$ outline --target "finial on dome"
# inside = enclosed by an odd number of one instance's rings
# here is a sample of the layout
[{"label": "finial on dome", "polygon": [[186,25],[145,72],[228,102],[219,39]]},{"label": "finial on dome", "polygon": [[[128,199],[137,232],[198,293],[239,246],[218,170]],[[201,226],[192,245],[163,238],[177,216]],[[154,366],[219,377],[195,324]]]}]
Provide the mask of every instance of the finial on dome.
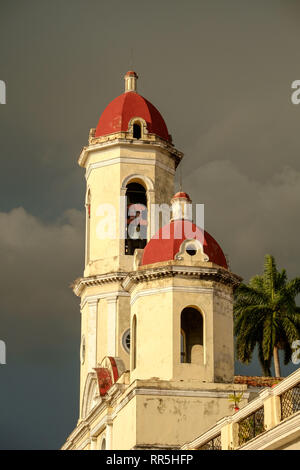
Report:
[{"label": "finial on dome", "polygon": [[125,81],[125,92],[136,92],[137,90],[137,83],[138,75],[133,71],[128,71],[124,77]]},{"label": "finial on dome", "polygon": [[181,220],[183,219],[192,221],[192,201],[187,193],[181,191],[179,192],[178,192],[173,196],[171,200],[172,210],[172,220]]}]

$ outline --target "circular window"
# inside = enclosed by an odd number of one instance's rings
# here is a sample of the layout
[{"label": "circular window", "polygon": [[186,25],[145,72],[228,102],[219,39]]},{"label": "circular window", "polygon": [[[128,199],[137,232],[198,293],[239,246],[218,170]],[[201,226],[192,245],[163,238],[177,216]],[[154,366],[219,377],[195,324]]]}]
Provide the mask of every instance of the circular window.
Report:
[{"label": "circular window", "polygon": [[188,244],[186,247],[186,251],[190,256],[194,256],[197,252],[197,249],[195,245],[193,244]]},{"label": "circular window", "polygon": [[122,345],[126,352],[129,353],[130,351],[130,329],[127,329],[124,333],[122,337]]},{"label": "circular window", "polygon": [[85,337],[83,334],[81,341],[80,356],[81,364],[84,364],[86,351]]}]

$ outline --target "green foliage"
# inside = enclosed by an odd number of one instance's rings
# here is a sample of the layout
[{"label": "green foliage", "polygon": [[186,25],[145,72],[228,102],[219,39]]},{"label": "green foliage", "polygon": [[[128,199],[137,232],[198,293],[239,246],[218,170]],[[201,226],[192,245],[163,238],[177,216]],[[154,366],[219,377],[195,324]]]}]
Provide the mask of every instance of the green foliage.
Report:
[{"label": "green foliage", "polygon": [[229,394],[228,396],[228,400],[233,403],[234,408],[235,407],[238,406],[243,397],[243,392],[239,393],[234,392],[233,394]]},{"label": "green foliage", "polygon": [[264,264],[264,271],[262,275],[256,275],[250,280],[248,285],[243,283],[236,289],[234,299],[234,333],[237,338],[236,347],[237,356],[240,361],[247,364],[251,361],[255,346],[258,345],[258,356],[265,376],[271,376],[271,365],[273,356],[280,349],[284,350],[284,363],[287,364],[291,359],[292,351],[291,346],[293,341],[300,338],[300,309],[296,305],[295,298],[300,292],[300,277],[288,282],[286,271],[277,271],[275,260],[273,256],[266,254]]}]

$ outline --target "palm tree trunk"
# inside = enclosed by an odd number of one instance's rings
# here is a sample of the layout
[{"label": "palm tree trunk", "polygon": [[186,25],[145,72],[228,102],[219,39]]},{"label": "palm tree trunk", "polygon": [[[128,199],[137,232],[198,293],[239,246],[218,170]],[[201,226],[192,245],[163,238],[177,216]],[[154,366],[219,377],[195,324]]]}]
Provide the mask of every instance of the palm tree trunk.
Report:
[{"label": "palm tree trunk", "polygon": [[275,377],[280,377],[281,375],[280,368],[280,364],[278,351],[278,347],[275,346],[273,350],[274,363],[275,373]]}]

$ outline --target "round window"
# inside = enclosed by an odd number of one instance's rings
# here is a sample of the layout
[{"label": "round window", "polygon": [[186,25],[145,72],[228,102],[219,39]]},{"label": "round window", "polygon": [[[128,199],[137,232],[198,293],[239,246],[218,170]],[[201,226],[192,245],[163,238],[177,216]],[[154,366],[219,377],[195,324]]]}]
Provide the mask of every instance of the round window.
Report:
[{"label": "round window", "polygon": [[188,244],[186,247],[186,251],[190,256],[194,256],[197,252],[197,249],[195,245],[193,244]]},{"label": "round window", "polygon": [[128,354],[130,351],[130,329],[127,329],[124,333],[122,337],[122,343],[123,347]]}]

